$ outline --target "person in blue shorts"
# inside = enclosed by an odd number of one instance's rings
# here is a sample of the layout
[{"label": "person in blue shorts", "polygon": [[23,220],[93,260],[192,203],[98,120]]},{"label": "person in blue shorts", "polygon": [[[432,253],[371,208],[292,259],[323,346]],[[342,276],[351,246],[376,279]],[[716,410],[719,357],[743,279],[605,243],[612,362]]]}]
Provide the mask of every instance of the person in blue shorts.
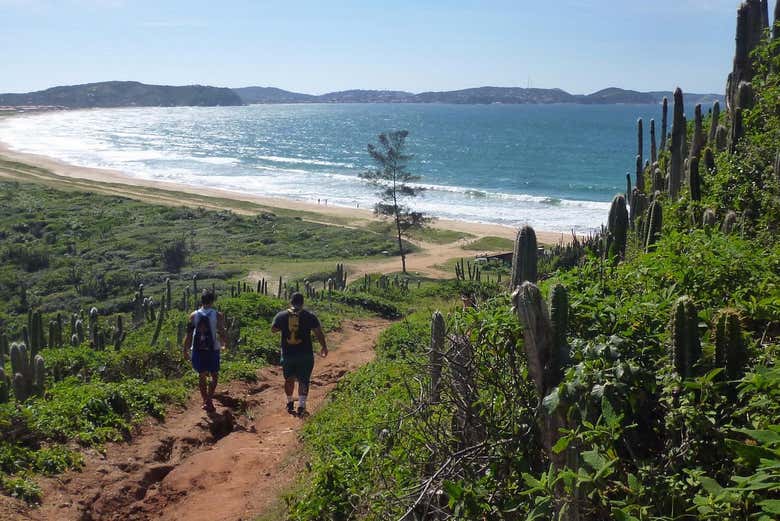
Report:
[{"label": "person in blue shorts", "polygon": [[328,353],[325,337],[318,319],[315,314],[303,308],[304,299],[302,294],[296,292],[291,297],[290,303],[291,307],[277,314],[272,323],[272,332],[281,334],[281,363],[285,380],[285,390],[288,413],[295,414],[293,394],[296,381],[298,382],[298,402],[297,415],[303,417],[306,413],[306,404],[310,380],[314,365],[314,355],[311,334],[314,333],[321,347],[320,355],[325,358]]},{"label": "person in blue shorts", "polygon": [[[214,412],[213,397],[217,385],[220,366],[220,352],[227,343],[224,315],[214,308],[215,294],[209,289],[204,289],[201,296],[201,307],[190,315],[186,335],[182,349],[184,356],[191,361],[193,369],[199,374],[199,388],[203,401],[202,408],[208,412]],[[210,375],[212,381],[206,382]]]}]

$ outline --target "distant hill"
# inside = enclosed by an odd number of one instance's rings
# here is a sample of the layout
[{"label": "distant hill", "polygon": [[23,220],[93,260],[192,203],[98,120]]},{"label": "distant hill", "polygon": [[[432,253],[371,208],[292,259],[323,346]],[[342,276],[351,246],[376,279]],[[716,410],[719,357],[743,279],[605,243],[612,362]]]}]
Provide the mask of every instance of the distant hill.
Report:
[{"label": "distant hill", "polygon": [[[440,103],[463,104],[540,104],[563,103],[592,104],[660,104],[664,96],[672,98],[672,91],[641,92],[611,87],[586,95],[573,95],[561,89],[551,89],[487,86],[451,91],[423,92],[418,94],[402,91],[374,90],[349,90],[316,95],[297,93],[269,87],[249,87],[234,89],[247,104],[295,103]],[[686,102],[695,103],[711,103],[716,100],[723,101],[723,95],[686,93]]]},{"label": "distant hill", "polygon": [[251,86],[253,87],[236,88],[232,90],[238,94],[244,103],[249,104],[291,103],[315,102],[317,97],[313,95],[292,92],[272,87],[265,87]]},{"label": "distant hill", "polygon": [[[403,91],[383,90],[348,90],[316,95],[294,92],[272,87],[251,86],[233,89],[197,85],[189,86],[160,86],[128,81],[111,81],[81,85],[54,87],[46,90],[23,94],[0,94],[0,106],[48,106],[71,108],[150,106],[229,106],[249,104],[311,103],[436,103],[459,104],[541,104],[564,103],[589,104],[660,104],[664,96],[672,100],[672,93],[663,91],[641,92],[611,87],[586,95],[571,94],[561,89],[551,89],[489,86],[459,90],[415,93]],[[711,103],[716,100],[723,101],[723,95],[686,93],[686,104]]]},{"label": "distant hill", "polygon": [[233,89],[196,85],[188,86],[169,86],[149,85],[131,81],[111,81],[69,86],[60,86],[40,91],[23,94],[0,94],[0,106],[53,106],[67,108],[129,107],[136,106],[231,106],[244,104],[241,98]]}]

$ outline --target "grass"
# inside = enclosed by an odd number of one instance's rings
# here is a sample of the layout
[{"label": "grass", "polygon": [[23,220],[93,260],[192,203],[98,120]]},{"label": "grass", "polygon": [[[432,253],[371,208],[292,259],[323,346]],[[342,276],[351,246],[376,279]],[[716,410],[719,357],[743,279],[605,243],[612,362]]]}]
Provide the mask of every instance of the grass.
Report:
[{"label": "grass", "polygon": [[[413,240],[418,241],[441,245],[446,244],[450,244],[461,240],[473,238],[475,236],[470,233],[445,229],[429,226],[419,229],[413,229],[408,232],[408,237]],[[381,234],[392,235],[396,233],[393,223],[389,221],[372,221],[367,226],[367,228]]]},{"label": "grass", "polygon": [[469,243],[462,248],[465,250],[483,252],[502,252],[511,251],[513,248],[514,242],[506,238],[491,236],[486,236]]}]

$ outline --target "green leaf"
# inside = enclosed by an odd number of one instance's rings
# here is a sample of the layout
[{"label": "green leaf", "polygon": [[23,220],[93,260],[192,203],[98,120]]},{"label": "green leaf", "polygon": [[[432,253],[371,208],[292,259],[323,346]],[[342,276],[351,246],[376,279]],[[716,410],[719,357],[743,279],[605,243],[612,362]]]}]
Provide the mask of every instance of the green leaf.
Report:
[{"label": "green leaf", "polygon": [[772,451],[763,447],[745,444],[736,440],[730,439],[726,439],[725,441],[728,448],[732,450],[740,457],[744,459],[751,465],[756,466],[759,464],[762,458],[771,459],[778,456]]},{"label": "green leaf", "polygon": [[543,405],[548,413],[548,414],[553,414],[558,407],[560,403],[560,396],[559,391],[557,388],[554,390],[543,399]]},{"label": "green leaf", "polygon": [[711,478],[704,476],[699,476],[698,478],[700,483],[702,487],[706,492],[712,496],[716,496],[720,495],[723,491],[723,487],[715,480]]},{"label": "green leaf", "polygon": [[615,508],[616,509],[612,509],[612,515],[616,521],[639,521],[639,519],[631,515],[623,509],[619,509]]},{"label": "green leaf", "polygon": [[601,404],[602,410],[602,415],[607,425],[610,429],[615,430],[620,427],[622,416],[618,416],[615,412],[611,404],[606,396],[602,396]]},{"label": "green leaf", "polygon": [[763,430],[741,429],[733,429],[733,432],[736,432],[744,434],[757,441],[763,444],[770,444],[780,443],[780,433],[772,430]]},{"label": "green leaf", "polygon": [[559,438],[552,448],[552,450],[555,454],[559,454],[567,449],[571,441],[569,437],[565,436]]},{"label": "green leaf", "polygon": [[780,500],[774,499],[769,499],[759,502],[758,504],[764,512],[771,514],[780,514]]}]

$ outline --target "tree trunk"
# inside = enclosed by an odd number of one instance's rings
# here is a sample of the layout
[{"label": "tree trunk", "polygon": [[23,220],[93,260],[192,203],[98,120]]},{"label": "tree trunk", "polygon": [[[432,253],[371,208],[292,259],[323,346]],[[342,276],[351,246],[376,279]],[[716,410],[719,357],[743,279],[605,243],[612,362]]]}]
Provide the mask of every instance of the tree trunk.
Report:
[{"label": "tree trunk", "polygon": [[399,247],[399,251],[401,256],[402,264],[402,273],[406,274],[405,254],[403,249],[402,236],[397,206],[396,207],[396,219],[397,235]]}]

